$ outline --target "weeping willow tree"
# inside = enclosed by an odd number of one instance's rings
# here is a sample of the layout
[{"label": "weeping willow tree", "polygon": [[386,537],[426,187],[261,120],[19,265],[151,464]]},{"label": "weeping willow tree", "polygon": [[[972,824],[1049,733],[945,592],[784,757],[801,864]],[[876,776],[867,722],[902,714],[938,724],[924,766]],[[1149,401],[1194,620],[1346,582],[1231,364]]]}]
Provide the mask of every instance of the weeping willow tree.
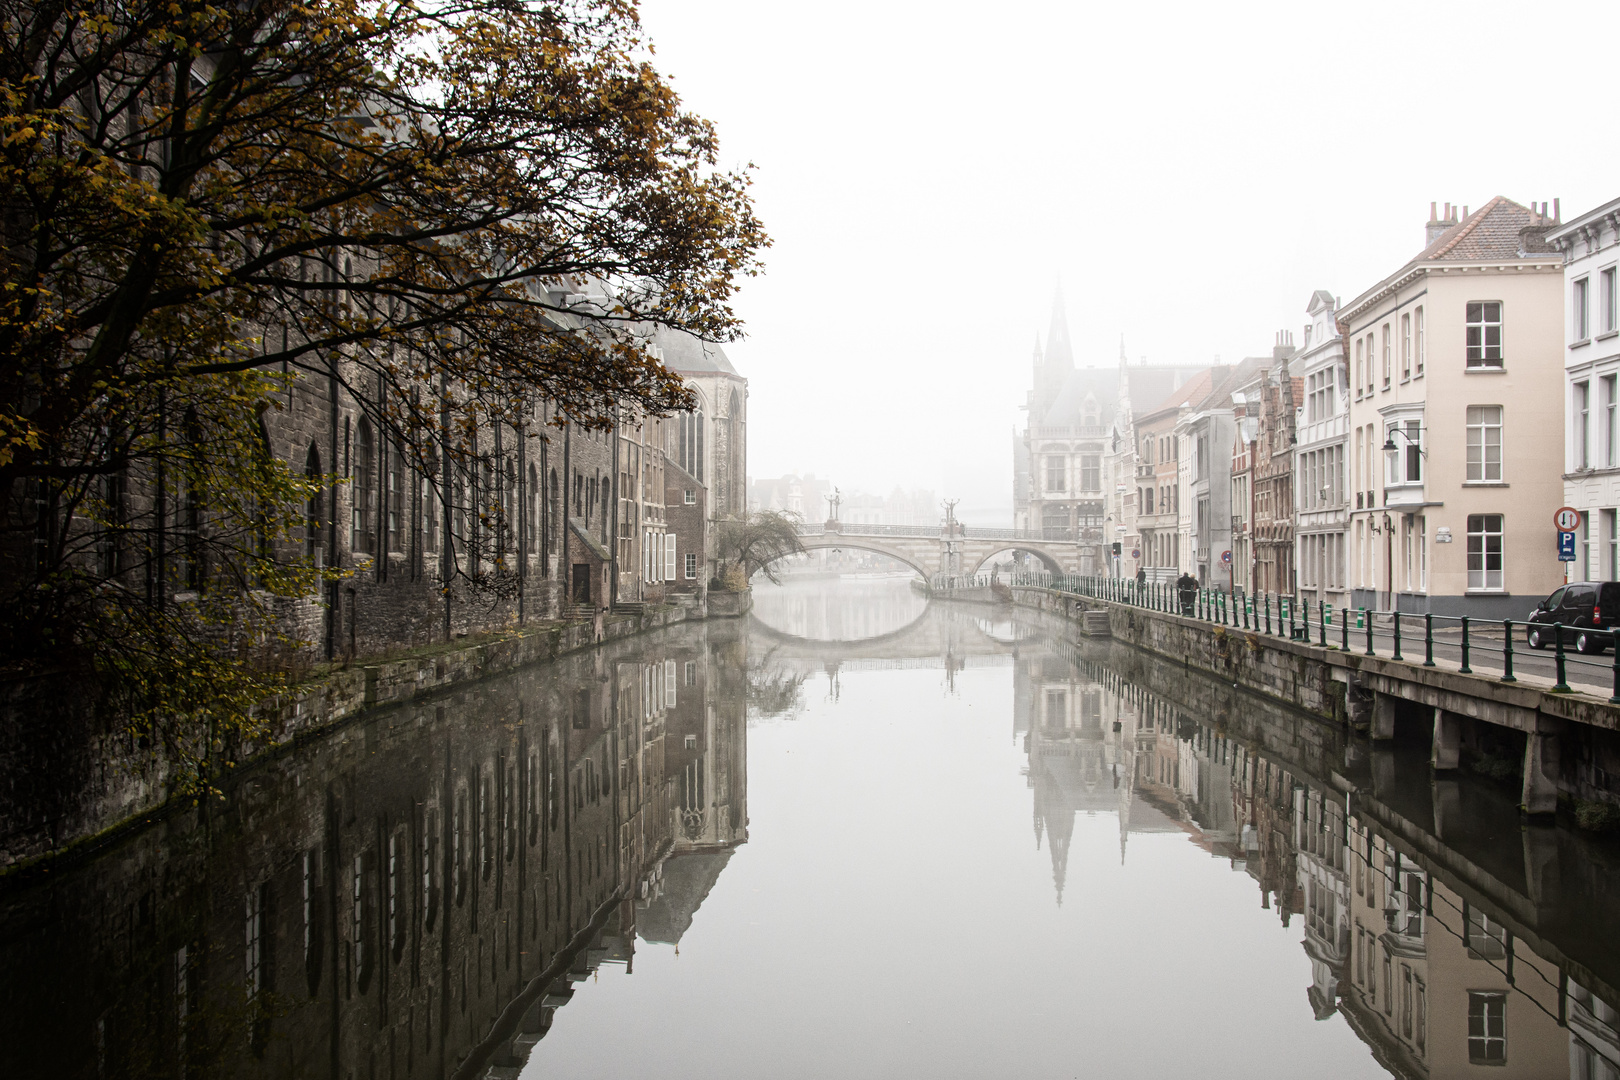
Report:
[{"label": "weeping willow tree", "polygon": [[712,125],[687,111],[651,62],[634,4],[615,0],[201,3],[184,0],[0,0],[0,231],[0,652],[14,671],[85,667],[102,674],[132,732],[161,743],[192,781],[254,731],[254,707],[282,683],[277,650],[295,646],[276,615],[333,570],[292,556],[315,494],[340,478],[269,454],[264,416],[287,405],[290,380],[314,377],[346,390],[421,473],[474,458],[478,431],[522,422],[543,399],[554,422],[605,430],[618,406],[655,416],[690,407],[689,394],[646,345],[655,324],[723,342],[740,333],[730,299],[767,242],[748,195],[748,170],[722,167]]}]

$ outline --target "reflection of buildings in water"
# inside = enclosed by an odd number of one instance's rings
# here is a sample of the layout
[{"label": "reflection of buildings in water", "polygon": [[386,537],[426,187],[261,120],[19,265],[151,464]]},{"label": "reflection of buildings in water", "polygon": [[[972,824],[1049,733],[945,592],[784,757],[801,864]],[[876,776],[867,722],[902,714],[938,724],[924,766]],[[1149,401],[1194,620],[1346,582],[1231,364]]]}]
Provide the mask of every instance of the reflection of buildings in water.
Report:
[{"label": "reflection of buildings in water", "polygon": [[1226,736],[1154,693],[1123,682],[1108,668],[1090,663],[1072,645],[1048,641],[1021,647],[1015,667],[1014,731],[1025,735],[1038,841],[1046,840],[1059,899],[1069,870],[1068,845],[1076,813],[1118,813],[1122,858],[1129,832],[1184,830],[1192,841],[1256,880],[1262,908],[1275,907],[1282,922],[1304,915],[1303,948],[1310,966],[1309,1006],[1318,1021],[1341,1015],[1387,1070],[1402,1078],[1518,1077],[1620,1080],[1620,1012],[1586,987],[1584,969],[1552,960],[1531,932],[1514,933],[1511,915],[1425,859],[1371,816],[1350,811],[1356,796],[1311,780]]},{"label": "reflection of buildings in water", "polygon": [[654,898],[672,853],[697,850],[719,856],[746,839],[746,749],[741,679],[744,645],[734,627],[690,627],[605,648],[367,718],[240,776],[224,802],[156,825],[77,869],[7,896],[0,911],[0,1033],[21,1075],[447,1076],[490,1036],[491,1026],[549,969],[557,977],[521,1011],[520,1030],[504,1033],[490,1064],[512,1064],[546,1029],[572,981],[602,962],[632,960],[636,900]]},{"label": "reflection of buildings in water", "polygon": [[786,581],[782,586],[756,584],[752,609],[756,618],[781,633],[819,641],[857,641],[893,633],[915,622],[929,605],[926,597],[913,590],[910,578],[886,577],[862,580],[844,579],[831,589],[825,582]]},{"label": "reflection of buildings in water", "polygon": [[1113,812],[1118,817],[1121,860],[1125,860],[1129,834],[1182,831],[1211,854],[1231,854],[1236,838],[1229,797],[1231,742],[1185,720],[1169,704],[1121,680],[1107,668],[1081,659],[1073,646],[1050,640],[1023,646],[1014,665],[1014,732],[1024,734],[1038,845],[1044,840],[1050,852],[1057,898],[1060,903],[1068,869],[1068,847],[1077,813]]}]

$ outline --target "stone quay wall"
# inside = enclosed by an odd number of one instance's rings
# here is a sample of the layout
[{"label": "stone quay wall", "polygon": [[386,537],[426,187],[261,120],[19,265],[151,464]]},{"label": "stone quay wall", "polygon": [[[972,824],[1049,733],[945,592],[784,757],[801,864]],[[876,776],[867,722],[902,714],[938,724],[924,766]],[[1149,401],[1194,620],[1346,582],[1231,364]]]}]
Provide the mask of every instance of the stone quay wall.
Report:
[{"label": "stone quay wall", "polygon": [[[50,673],[0,684],[0,875],[71,851],[86,850],[172,808],[171,773],[160,752],[137,744],[127,733],[97,716],[91,687],[63,673]],[[426,655],[354,663],[317,677],[266,703],[267,723],[264,738],[230,751],[237,767],[315,737],[368,711],[423,698],[613,641],[705,615],[699,606],[673,605],[608,616],[601,620],[545,624]]]},{"label": "stone quay wall", "polygon": [[1560,800],[1620,803],[1620,709],[1602,699],[1578,693],[1556,694],[1526,681],[1508,685],[1489,675],[1474,675],[1310,644],[1125,604],[1034,587],[1014,588],[1015,604],[1056,615],[1079,625],[1085,611],[1105,611],[1113,639],[1275,699],[1378,741],[1397,737],[1397,722],[1407,734],[1432,739],[1435,770],[1456,769],[1463,754],[1512,754],[1519,762],[1524,810],[1533,815],[1554,813]]}]

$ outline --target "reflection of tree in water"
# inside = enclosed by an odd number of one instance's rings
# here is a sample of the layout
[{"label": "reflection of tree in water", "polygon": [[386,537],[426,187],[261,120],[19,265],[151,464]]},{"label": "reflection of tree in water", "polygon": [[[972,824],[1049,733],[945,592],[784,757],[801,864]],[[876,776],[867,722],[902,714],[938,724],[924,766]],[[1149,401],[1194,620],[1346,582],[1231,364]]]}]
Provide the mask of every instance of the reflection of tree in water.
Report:
[{"label": "reflection of tree in water", "polygon": [[773,648],[759,652],[750,651],[746,671],[746,698],[749,714],[764,718],[796,715],[802,706],[802,687],[808,673],[796,672],[776,661],[777,648]]}]

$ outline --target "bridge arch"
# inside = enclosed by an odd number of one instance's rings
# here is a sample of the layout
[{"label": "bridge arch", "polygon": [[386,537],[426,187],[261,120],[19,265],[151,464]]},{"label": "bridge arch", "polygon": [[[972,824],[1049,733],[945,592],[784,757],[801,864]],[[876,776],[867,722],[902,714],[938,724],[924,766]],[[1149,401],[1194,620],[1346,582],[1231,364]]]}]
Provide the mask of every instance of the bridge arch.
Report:
[{"label": "bridge arch", "polygon": [[[926,580],[935,572],[920,565],[916,557],[900,548],[882,543],[880,539],[872,537],[854,536],[838,533],[829,533],[820,535],[801,536],[801,542],[805,551],[834,549],[848,549],[859,550],[880,554],[904,564]],[[934,548],[938,546],[937,541],[929,545]]]},{"label": "bridge arch", "polygon": [[978,574],[984,565],[997,555],[1007,552],[1023,552],[1038,559],[1049,572],[1056,576],[1061,576],[1069,572],[1064,567],[1061,560],[1051,552],[1043,549],[1041,545],[1014,541],[1003,543],[984,553],[967,573],[970,576]]}]

